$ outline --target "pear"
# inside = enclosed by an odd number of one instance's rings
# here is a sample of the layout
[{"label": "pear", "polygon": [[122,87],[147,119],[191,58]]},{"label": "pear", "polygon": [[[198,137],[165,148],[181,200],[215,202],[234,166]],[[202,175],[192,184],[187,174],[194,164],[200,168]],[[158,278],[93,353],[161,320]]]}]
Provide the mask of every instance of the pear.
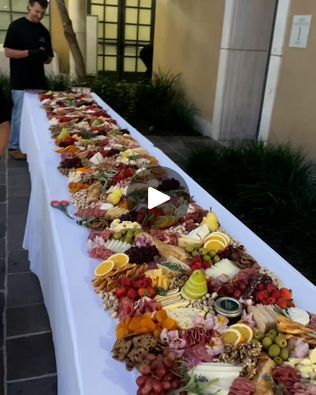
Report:
[{"label": "pear", "polygon": [[207,224],[211,232],[216,231],[219,227],[219,221],[215,213],[213,212],[209,212],[204,218],[202,222],[203,224]]},{"label": "pear", "polygon": [[206,278],[205,273],[203,270],[195,270],[191,275],[184,285],[181,290],[181,295],[186,299],[192,300],[196,300],[202,298],[208,291]]},{"label": "pear", "polygon": [[70,136],[70,134],[66,128],[62,128],[61,132],[58,134],[57,138],[58,142],[60,142],[64,140],[66,138]]}]

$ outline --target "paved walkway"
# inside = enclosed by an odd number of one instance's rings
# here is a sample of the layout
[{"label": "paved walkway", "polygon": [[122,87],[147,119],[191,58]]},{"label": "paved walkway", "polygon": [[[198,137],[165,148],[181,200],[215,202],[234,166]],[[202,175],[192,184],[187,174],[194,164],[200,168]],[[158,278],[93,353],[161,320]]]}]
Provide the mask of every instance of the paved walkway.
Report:
[{"label": "paved walkway", "polygon": [[0,327],[0,345],[1,349],[0,368],[0,394],[11,395],[57,395],[57,382],[55,356],[51,330],[40,287],[36,276],[30,272],[27,252],[22,249],[22,242],[26,219],[30,189],[30,183],[28,170],[26,162],[18,162],[11,159],[1,158],[0,163],[0,307],[2,319]]},{"label": "paved walkway", "polygon": [[[0,160],[0,309],[2,317],[2,323],[0,327],[0,395],[57,395],[57,380],[54,350],[51,330],[39,283],[36,276],[29,269],[29,263],[27,257],[27,252],[22,249],[22,244],[27,212],[30,189],[30,182],[27,163],[15,161],[5,157]],[[157,147],[161,149],[180,166],[184,165],[187,154],[191,149],[205,145],[210,144],[211,140],[202,136],[150,136],[150,138]]]}]

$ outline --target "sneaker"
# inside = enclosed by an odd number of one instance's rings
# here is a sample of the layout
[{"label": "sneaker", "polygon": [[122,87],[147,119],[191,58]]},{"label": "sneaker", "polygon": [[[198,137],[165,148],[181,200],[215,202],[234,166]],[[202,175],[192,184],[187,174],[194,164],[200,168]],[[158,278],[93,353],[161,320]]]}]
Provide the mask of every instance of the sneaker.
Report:
[{"label": "sneaker", "polygon": [[8,151],[9,156],[15,160],[26,160],[27,156],[24,154],[18,149],[12,149]]}]

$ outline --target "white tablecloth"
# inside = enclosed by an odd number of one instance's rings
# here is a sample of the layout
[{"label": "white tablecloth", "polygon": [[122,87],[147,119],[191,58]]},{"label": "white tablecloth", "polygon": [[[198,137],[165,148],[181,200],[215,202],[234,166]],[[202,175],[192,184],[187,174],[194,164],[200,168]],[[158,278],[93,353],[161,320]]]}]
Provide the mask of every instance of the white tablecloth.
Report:
[{"label": "white tablecloth", "polygon": [[[58,375],[58,395],[112,395],[135,394],[137,389],[135,382],[136,374],[125,369],[125,365],[112,359],[111,350],[115,340],[115,327],[117,322],[113,320],[103,311],[101,300],[95,293],[91,284],[94,269],[98,262],[88,256],[86,243],[88,231],[69,219],[60,212],[51,208],[49,204],[52,199],[69,199],[69,193],[67,189],[67,177],[62,176],[57,169],[61,156],[53,151],[57,148],[50,137],[48,121],[44,110],[40,108],[40,104],[37,94],[26,93],[24,100],[20,143],[22,151],[27,153],[32,187],[23,247],[28,250],[32,270],[39,278],[53,333]],[[191,193],[204,208],[212,207],[219,217],[222,226],[236,239],[243,243],[249,252],[264,266],[270,269],[283,279],[286,286],[293,289],[297,305],[313,311],[316,294],[316,287],[306,279],[223,207],[187,175],[159,149],[127,123],[95,95],[97,102],[109,112],[119,123],[120,127],[127,127],[138,141],[165,166],[172,168],[180,173],[187,182]]]}]

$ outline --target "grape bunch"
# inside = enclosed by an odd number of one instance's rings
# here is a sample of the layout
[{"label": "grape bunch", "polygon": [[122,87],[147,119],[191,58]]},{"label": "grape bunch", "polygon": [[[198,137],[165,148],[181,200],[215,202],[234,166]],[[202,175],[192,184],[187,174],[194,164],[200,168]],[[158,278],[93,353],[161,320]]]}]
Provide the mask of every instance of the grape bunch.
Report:
[{"label": "grape bunch", "polygon": [[138,215],[137,211],[133,210],[134,211],[131,211],[127,213],[122,215],[120,218],[121,221],[128,221],[135,222],[137,219],[137,213]]},{"label": "grape bunch", "polygon": [[82,163],[80,158],[76,157],[71,157],[73,158],[67,158],[63,159],[60,163],[60,167],[67,168],[77,168],[82,167]]},{"label": "grape bunch", "polygon": [[160,184],[157,189],[160,191],[165,192],[174,190],[178,190],[180,188],[180,184],[179,181],[173,178],[167,178],[169,179],[164,179]]},{"label": "grape bunch", "polygon": [[113,237],[116,240],[118,240],[126,242],[130,244],[132,244],[133,243],[135,238],[138,234],[142,232],[142,231],[140,228],[136,229],[130,229],[124,228],[126,229],[122,229],[119,231],[114,232]]},{"label": "grape bunch", "polygon": [[155,394],[160,395],[168,394],[170,391],[175,390],[185,385],[185,380],[181,378],[181,375],[179,369],[179,362],[176,358],[176,354],[165,348],[164,354],[157,355],[150,353],[147,356],[143,364],[138,367],[138,369],[141,374],[136,381],[138,387],[137,395]]},{"label": "grape bunch", "polygon": [[132,247],[128,249],[125,253],[129,256],[129,260],[130,262],[140,264],[145,263],[149,263],[154,261],[155,256],[159,256],[159,252],[155,246],[144,246],[142,247]]}]

